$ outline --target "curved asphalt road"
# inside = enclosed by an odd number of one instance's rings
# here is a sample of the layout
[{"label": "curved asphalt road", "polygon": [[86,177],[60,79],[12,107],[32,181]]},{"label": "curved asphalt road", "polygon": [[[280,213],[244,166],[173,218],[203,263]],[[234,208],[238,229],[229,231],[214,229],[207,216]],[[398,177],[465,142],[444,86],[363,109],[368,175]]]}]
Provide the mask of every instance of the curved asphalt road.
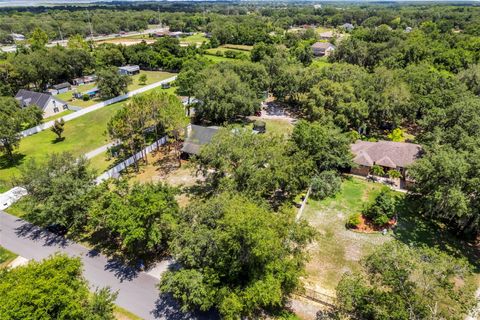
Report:
[{"label": "curved asphalt road", "polygon": [[[144,272],[138,272],[91,250],[83,246],[67,240],[35,226],[0,210],[0,245],[5,248],[27,259],[41,260],[57,252],[61,252],[82,259],[84,268],[84,276],[89,282],[92,288],[109,286],[114,291],[118,291],[116,304],[145,319],[191,319],[200,317],[180,313],[172,300],[161,296],[156,286],[159,280]],[[169,266],[166,262],[162,269],[164,270]]]}]

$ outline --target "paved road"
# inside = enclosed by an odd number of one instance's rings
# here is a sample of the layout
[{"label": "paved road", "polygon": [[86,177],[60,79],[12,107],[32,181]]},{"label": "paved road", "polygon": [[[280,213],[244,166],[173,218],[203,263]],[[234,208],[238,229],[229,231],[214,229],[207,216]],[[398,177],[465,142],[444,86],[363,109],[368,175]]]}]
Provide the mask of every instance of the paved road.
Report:
[{"label": "paved road", "polygon": [[[108,286],[119,293],[116,304],[145,319],[186,319],[199,318],[201,317],[181,314],[169,298],[161,297],[157,288],[158,279],[144,272],[138,272],[104,256],[90,250],[85,247],[43,230],[0,210],[0,245],[5,248],[28,259],[40,260],[58,252],[66,253],[71,256],[81,257],[84,265],[84,276],[89,282],[92,288]],[[166,266],[161,267],[157,269],[166,270]]]}]

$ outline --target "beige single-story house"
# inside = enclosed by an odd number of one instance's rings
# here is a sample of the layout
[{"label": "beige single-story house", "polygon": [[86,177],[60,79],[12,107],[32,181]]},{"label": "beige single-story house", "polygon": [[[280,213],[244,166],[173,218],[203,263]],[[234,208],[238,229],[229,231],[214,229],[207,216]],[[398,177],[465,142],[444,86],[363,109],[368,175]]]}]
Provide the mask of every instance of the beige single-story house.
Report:
[{"label": "beige single-story house", "polygon": [[67,103],[49,94],[36,92],[22,89],[16,94],[15,99],[19,102],[21,107],[23,108],[31,105],[35,105],[43,111],[43,117],[47,118],[64,111],[70,108]]},{"label": "beige single-story house", "polygon": [[311,47],[313,51],[314,56],[328,56],[335,50],[335,46],[328,42],[315,42]]},{"label": "beige single-story house", "polygon": [[421,146],[416,144],[399,142],[385,141],[372,142],[359,140],[351,145],[351,150],[354,155],[353,162],[358,166],[351,168],[351,173],[362,176],[368,176],[372,167],[376,165],[383,167],[384,171],[387,172],[392,169],[399,171],[402,176],[401,181],[401,187],[407,187],[413,182],[408,178],[407,167],[412,164],[420,157],[422,150]]}]

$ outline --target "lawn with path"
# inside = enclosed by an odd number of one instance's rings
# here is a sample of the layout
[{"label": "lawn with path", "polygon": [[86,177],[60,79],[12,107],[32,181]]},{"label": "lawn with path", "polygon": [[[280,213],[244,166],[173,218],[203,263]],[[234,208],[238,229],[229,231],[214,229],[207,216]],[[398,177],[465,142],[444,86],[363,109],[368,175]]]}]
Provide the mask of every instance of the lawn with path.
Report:
[{"label": "lawn with path", "polygon": [[388,241],[399,241],[408,245],[433,247],[438,248],[454,256],[467,258],[478,273],[480,269],[480,253],[479,248],[459,240],[448,232],[440,225],[422,219],[415,210],[415,205],[401,195],[399,196],[405,200],[404,205],[398,208],[398,223],[396,227],[385,235],[378,233],[369,234],[356,232],[346,229],[345,224],[350,214],[362,211],[365,205],[374,199],[384,185],[371,182],[355,177],[348,177],[343,181],[341,190],[336,196],[319,201],[310,198],[302,217],[310,223],[319,233],[318,240],[309,247],[311,259],[307,265],[307,275],[305,283],[308,287],[322,293],[334,296],[336,287],[344,272],[360,270],[359,261],[372,252],[375,248]]},{"label": "lawn with path", "polygon": [[202,44],[203,42],[207,42],[210,40],[202,33],[195,33],[195,34],[180,38],[180,42],[182,42],[190,44]]}]

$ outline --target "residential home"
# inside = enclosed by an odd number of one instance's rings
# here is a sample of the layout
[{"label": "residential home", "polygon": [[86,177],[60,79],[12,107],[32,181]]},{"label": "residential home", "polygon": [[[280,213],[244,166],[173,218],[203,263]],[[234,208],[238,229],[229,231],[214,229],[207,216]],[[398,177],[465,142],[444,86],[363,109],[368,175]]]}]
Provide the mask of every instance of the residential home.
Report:
[{"label": "residential home", "polygon": [[408,188],[413,182],[408,176],[407,171],[407,167],[414,163],[421,155],[422,149],[420,145],[409,143],[386,141],[380,141],[376,142],[362,141],[359,140],[351,145],[351,150],[354,155],[353,161],[358,166],[351,169],[351,173],[354,174],[364,176],[368,176],[372,167],[376,165],[380,166],[387,172],[392,169],[399,171],[402,176],[400,186]]},{"label": "residential home", "polygon": [[53,95],[55,95],[67,92],[71,90],[71,85],[69,82],[65,82],[52,86],[48,91]]},{"label": "residential home", "polygon": [[334,50],[335,50],[335,46],[328,42],[315,42],[311,47],[313,51],[314,56],[327,56],[331,55]]},{"label": "residential home", "polygon": [[140,67],[137,65],[127,65],[118,68],[120,74],[129,76],[134,75],[140,73]]},{"label": "residential home", "polygon": [[22,89],[16,94],[15,99],[19,101],[21,107],[23,108],[31,105],[35,105],[43,111],[43,117],[45,118],[50,117],[56,114],[64,111],[69,108],[67,103],[51,95],[45,93],[41,93]]},{"label": "residential home", "polygon": [[351,31],[355,28],[354,27],[351,23],[345,23],[339,27],[347,31]]},{"label": "residential home", "polygon": [[190,124],[186,129],[185,136],[185,140],[182,149],[181,148],[182,153],[186,156],[194,155],[198,155],[200,151],[201,147],[209,143],[212,139],[214,135],[218,132],[219,128],[214,126],[208,127],[201,126]]}]

